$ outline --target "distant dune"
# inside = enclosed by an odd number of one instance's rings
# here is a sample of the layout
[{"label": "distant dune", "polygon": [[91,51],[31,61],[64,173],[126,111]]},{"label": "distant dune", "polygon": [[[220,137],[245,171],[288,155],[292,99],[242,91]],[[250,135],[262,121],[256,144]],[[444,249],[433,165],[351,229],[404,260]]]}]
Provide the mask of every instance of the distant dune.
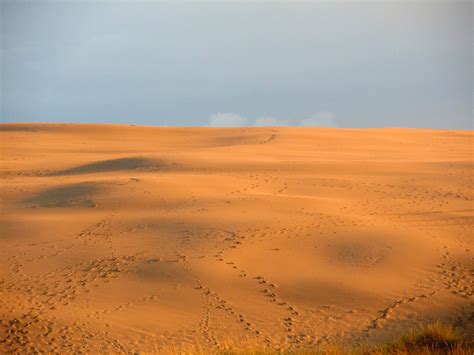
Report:
[{"label": "distant dune", "polygon": [[336,344],[355,348],[363,344],[381,344],[394,340],[412,327],[439,321],[453,325],[467,338],[474,338],[474,260],[473,256],[474,196],[473,131],[378,129],[257,128],[222,129],[200,128],[167,128],[115,125],[41,124],[4,124],[0,126],[1,165],[0,268],[0,353],[45,351],[50,352],[208,352],[229,349],[295,350]]}]

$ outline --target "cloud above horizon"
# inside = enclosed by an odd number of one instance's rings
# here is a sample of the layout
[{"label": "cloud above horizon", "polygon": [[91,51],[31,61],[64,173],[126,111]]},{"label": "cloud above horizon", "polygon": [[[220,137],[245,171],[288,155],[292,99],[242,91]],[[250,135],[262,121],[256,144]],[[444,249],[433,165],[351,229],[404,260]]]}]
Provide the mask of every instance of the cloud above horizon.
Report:
[{"label": "cloud above horizon", "polygon": [[209,126],[212,127],[230,128],[235,127],[244,127],[249,125],[250,120],[238,114],[234,113],[217,113],[210,116],[209,121]]},{"label": "cloud above horizon", "polygon": [[278,119],[271,116],[264,116],[260,117],[257,117],[254,122],[253,126],[289,126],[291,125],[289,121],[281,119]]},{"label": "cloud above horizon", "polygon": [[306,127],[338,127],[334,113],[325,111],[326,112],[319,112],[308,116],[302,119],[297,119],[292,121],[284,119],[279,119],[272,116],[264,115],[266,116],[259,116],[253,119],[239,114],[230,112],[224,113],[221,112],[211,115],[209,119],[209,126],[217,128],[248,127],[252,126],[255,127],[297,126]]}]

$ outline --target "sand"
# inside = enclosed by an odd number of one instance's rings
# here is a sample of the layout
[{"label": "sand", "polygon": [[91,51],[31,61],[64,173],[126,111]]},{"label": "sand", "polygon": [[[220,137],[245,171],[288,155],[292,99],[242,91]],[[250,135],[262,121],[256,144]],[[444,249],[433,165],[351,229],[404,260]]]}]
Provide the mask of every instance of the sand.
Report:
[{"label": "sand", "polygon": [[336,343],[354,346],[387,342],[413,326],[438,320],[456,325],[466,336],[473,336],[473,278],[474,173],[472,131],[377,129],[244,128],[237,129],[167,128],[113,125],[37,124],[4,124],[0,126],[1,150],[0,290],[0,353],[44,351],[73,352],[207,352],[229,349],[261,348],[291,350]]}]

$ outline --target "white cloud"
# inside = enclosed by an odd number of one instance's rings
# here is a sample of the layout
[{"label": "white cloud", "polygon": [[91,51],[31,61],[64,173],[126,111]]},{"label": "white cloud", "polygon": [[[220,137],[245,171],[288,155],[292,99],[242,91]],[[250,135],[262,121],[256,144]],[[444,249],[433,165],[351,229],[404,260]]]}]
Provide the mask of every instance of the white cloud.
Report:
[{"label": "white cloud", "polygon": [[217,113],[210,116],[209,123],[209,127],[221,127],[225,128],[234,127],[244,127],[250,125],[250,120],[247,118],[234,113]]},{"label": "white cloud", "polygon": [[286,126],[290,125],[290,122],[285,120],[280,120],[270,116],[264,116],[258,117],[254,120],[240,115],[235,113],[217,113],[210,116],[209,122],[209,126],[214,127],[235,127],[258,126]]},{"label": "white cloud", "polygon": [[261,116],[263,117],[258,117],[255,121],[254,126],[288,126],[289,122],[285,120],[280,120],[270,116]]},{"label": "white cloud", "polygon": [[290,126],[313,127],[339,127],[332,112],[318,112],[303,119],[290,121],[269,116],[261,116],[254,119],[248,118],[235,113],[217,113],[210,116],[209,121],[209,127],[222,127],[226,128],[235,127],[264,126]]},{"label": "white cloud", "polygon": [[309,116],[309,117],[302,120],[299,123],[300,126],[311,127],[338,127],[337,123],[332,112],[319,112],[317,113]]}]

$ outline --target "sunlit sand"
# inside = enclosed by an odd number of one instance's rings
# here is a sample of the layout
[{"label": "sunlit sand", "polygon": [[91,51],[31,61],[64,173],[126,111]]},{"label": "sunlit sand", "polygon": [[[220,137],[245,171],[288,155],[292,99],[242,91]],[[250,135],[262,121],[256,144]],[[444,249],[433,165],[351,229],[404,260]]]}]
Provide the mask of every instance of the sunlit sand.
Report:
[{"label": "sunlit sand", "polygon": [[208,352],[229,349],[291,350],[322,347],[329,344],[354,347],[388,342],[414,326],[439,320],[456,326],[467,337],[473,334],[473,271],[472,237],[473,223],[473,131],[389,129],[244,128],[235,129],[167,128],[113,125],[35,124],[4,124],[0,126],[1,168],[0,274],[0,353],[45,351],[72,352]]}]

